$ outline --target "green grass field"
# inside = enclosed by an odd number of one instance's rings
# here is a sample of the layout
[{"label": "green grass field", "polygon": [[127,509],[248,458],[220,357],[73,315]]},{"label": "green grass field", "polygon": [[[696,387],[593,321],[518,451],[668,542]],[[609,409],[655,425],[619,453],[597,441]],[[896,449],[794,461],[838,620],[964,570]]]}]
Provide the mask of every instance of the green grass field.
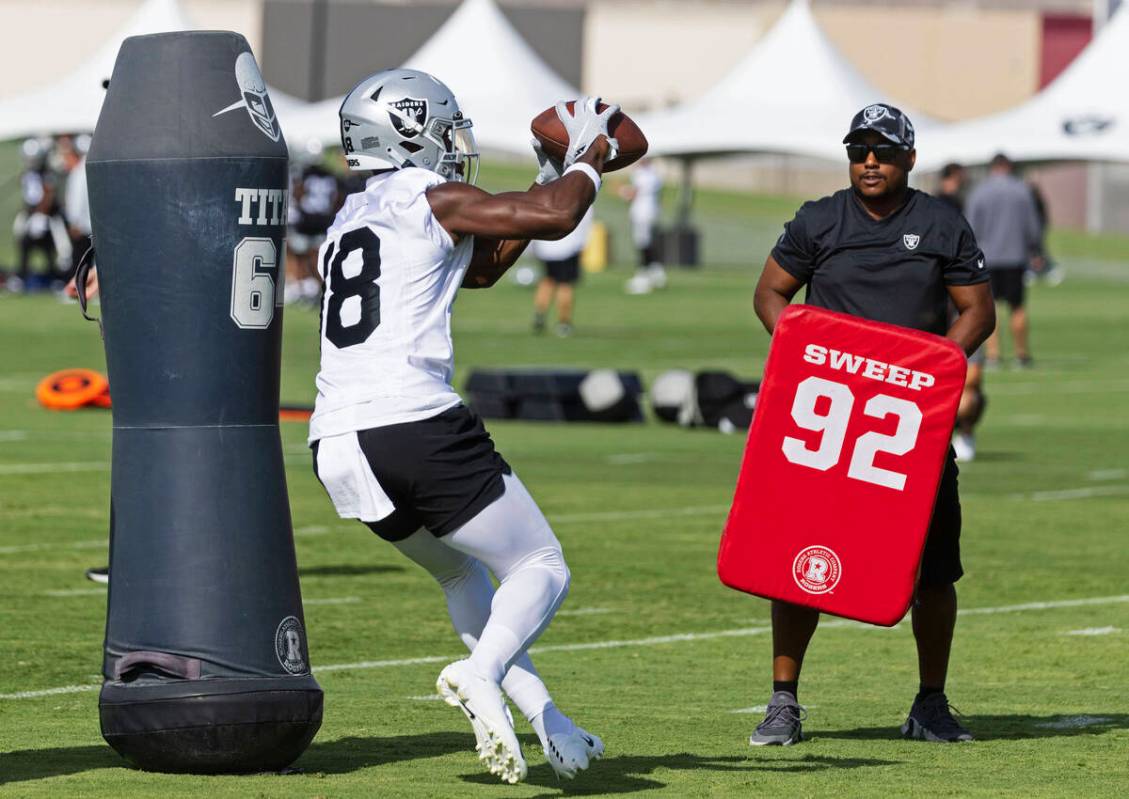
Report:
[{"label": "green grass field", "polygon": [[[573,783],[558,784],[524,722],[519,726],[531,768],[527,784],[503,787],[479,769],[463,716],[429,697],[440,667],[461,654],[438,589],[427,576],[359,526],[339,521],[310,470],[303,423],[281,425],[312,658],[326,693],[325,723],[295,774],[212,778],[148,774],[129,769],[100,738],[96,706],[106,597],[81,572],[106,561],[111,417],[105,410],[55,414],[37,407],[33,388],[40,377],[60,367],[104,367],[97,329],[54,298],[0,296],[0,796],[402,797],[607,795],[718,796],[1129,796],[1129,540],[1129,264],[1100,259],[1102,248],[1091,247],[1060,287],[1035,286],[1031,302],[1037,370],[988,375],[991,403],[980,437],[981,457],[962,470],[965,571],[949,693],[980,741],[959,747],[903,742],[896,733],[916,689],[915,656],[907,623],[891,630],[836,623],[816,634],[800,696],[809,707],[808,742],[794,748],[752,751],[745,742],[770,691],[767,603],[723,588],[714,574],[716,549],[743,445],[742,438],[649,423],[621,427],[492,423],[493,435],[552,521],[573,570],[573,591],[534,657],[562,709],[605,739],[608,755]],[[529,334],[531,292],[511,283],[460,297],[454,319],[460,386],[472,366],[565,365],[638,369],[648,382],[668,367],[723,368],[751,378],[759,374],[769,342],[751,314],[752,267],[674,273],[667,291],[644,297],[624,297],[625,268],[587,278],[580,290],[574,339]],[[286,309],[282,399],[308,404],[317,357],[316,313]],[[748,223],[753,236],[779,228],[778,208]],[[408,658],[434,658],[425,665],[397,665]],[[759,242],[749,260],[764,258]]]}]

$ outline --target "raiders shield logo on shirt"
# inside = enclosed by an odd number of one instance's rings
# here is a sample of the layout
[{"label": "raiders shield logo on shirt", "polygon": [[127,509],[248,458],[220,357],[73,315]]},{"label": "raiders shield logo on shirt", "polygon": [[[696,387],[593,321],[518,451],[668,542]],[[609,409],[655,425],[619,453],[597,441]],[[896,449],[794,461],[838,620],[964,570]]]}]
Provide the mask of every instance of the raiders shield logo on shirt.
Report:
[{"label": "raiders shield logo on shirt", "polygon": [[405,98],[390,104],[390,119],[393,126],[399,135],[409,138],[413,138],[423,132],[423,124],[427,117],[427,100]]},{"label": "raiders shield logo on shirt", "polygon": [[903,234],[903,242],[906,248],[910,250],[916,249],[920,241],[920,236],[917,234]]}]

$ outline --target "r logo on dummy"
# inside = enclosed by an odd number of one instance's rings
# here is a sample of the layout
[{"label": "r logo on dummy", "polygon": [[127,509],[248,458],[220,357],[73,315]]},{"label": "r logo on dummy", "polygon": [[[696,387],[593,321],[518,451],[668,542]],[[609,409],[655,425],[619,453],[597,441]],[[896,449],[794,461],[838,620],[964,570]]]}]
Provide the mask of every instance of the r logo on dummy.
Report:
[{"label": "r logo on dummy", "polygon": [[304,639],[304,632],[300,621],[295,616],[288,616],[281,621],[275,633],[275,646],[276,654],[280,663],[287,672],[295,675],[308,673],[309,669],[305,655]]}]

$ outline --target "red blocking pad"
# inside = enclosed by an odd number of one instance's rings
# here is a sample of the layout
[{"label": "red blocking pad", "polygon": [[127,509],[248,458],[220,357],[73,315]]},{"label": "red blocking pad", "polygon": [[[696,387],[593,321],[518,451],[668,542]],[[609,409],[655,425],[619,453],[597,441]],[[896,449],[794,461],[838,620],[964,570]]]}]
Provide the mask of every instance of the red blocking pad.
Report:
[{"label": "red blocking pad", "polygon": [[966,358],[956,343],[931,334],[797,304],[784,311],[774,333],[732,505],[719,550],[718,573],[723,583],[739,590],[886,627],[897,623],[909,608],[967,368]]}]

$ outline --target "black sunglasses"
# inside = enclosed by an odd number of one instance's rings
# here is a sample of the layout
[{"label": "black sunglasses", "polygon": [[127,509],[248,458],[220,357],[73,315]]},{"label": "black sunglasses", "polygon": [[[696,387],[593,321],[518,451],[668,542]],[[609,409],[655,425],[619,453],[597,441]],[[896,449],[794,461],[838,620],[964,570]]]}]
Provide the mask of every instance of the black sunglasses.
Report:
[{"label": "black sunglasses", "polygon": [[893,144],[847,144],[846,150],[849,161],[855,164],[863,163],[867,160],[869,152],[873,152],[877,161],[883,164],[893,163],[897,158],[899,153],[907,152],[908,148]]}]

